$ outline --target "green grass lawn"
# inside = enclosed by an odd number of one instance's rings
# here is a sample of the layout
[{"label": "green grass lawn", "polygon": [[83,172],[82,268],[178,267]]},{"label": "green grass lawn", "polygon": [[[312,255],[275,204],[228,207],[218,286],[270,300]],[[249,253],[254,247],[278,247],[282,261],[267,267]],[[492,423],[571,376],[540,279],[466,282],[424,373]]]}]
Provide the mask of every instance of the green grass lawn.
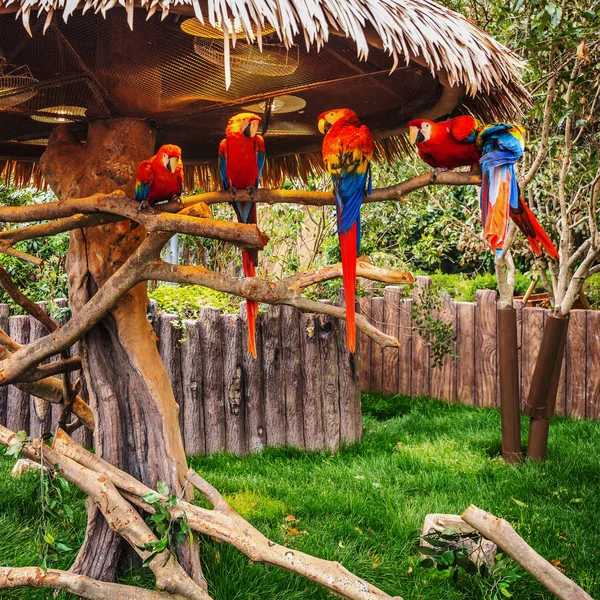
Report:
[{"label": "green grass lawn", "polygon": [[[333,455],[281,449],[241,458],[225,454],[191,459],[192,466],[221,491],[237,511],[273,540],[321,557],[338,561],[392,595],[401,595],[406,600],[489,600],[489,589],[476,577],[458,577],[458,582],[420,567],[415,545],[425,514],[432,512],[461,513],[471,502],[509,520],[520,534],[545,558],[562,562],[566,573],[596,598],[600,598],[600,530],[597,508],[600,495],[600,423],[556,419],[552,426],[548,462],[510,467],[498,458],[500,447],[500,417],[497,411],[401,397],[387,398],[364,396],[364,441]],[[214,600],[269,600],[322,599],[332,597],[325,590],[294,575],[250,562],[240,552],[226,545],[203,540],[203,563]],[[7,476],[14,459],[0,459],[0,563],[14,566],[38,564],[35,536],[39,521],[39,476],[31,474],[18,481]],[[77,505],[72,527],[65,527],[55,518],[51,523],[51,533],[74,550],[65,552],[49,566],[67,568],[82,538],[85,519],[82,494],[75,490],[67,492],[67,501]],[[554,598],[526,574],[509,588],[515,599],[549,599]],[[52,598],[51,592],[21,590],[1,593],[0,598]],[[123,579],[131,583],[152,582],[148,575],[128,574]],[[290,524],[284,519],[292,514],[298,522]]]}]

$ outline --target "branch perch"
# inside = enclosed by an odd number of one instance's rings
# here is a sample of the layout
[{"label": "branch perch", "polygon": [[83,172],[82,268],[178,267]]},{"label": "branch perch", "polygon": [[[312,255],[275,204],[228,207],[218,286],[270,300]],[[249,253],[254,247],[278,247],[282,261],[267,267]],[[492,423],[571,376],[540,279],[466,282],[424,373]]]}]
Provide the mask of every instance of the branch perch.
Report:
[{"label": "branch perch", "polygon": [[123,600],[170,600],[175,598],[172,594],[124,585],[104,582],[70,572],[53,569],[45,571],[38,567],[0,567],[0,589],[12,589],[24,587],[46,588],[65,591],[88,600],[105,600],[109,598]]},{"label": "branch perch", "polygon": [[464,521],[476,529],[486,538],[493,542],[518,563],[560,600],[593,600],[591,596],[578,586],[531,548],[516,532],[508,522],[471,505],[461,516]]},{"label": "branch perch", "polygon": [[[0,207],[0,221],[11,222],[24,222],[72,217],[79,214],[94,214],[99,213],[119,216],[137,222],[149,232],[158,232],[185,233],[230,242],[244,249],[262,249],[269,239],[258,230],[257,226],[212,219],[208,206],[197,206],[200,202],[194,203],[195,208],[188,206],[186,211],[181,211],[183,205],[179,205],[179,214],[172,214],[167,211],[159,211],[152,207],[138,212],[139,203],[120,191],[116,191],[110,194],[97,194],[85,198],[17,207]],[[0,250],[11,246],[11,239],[26,239],[28,227],[18,229],[17,235],[6,232],[4,236],[0,235]],[[36,236],[45,235],[43,226],[31,226]],[[74,218],[67,223],[74,228],[81,228],[81,221]],[[66,223],[62,222],[59,230],[64,232]]]},{"label": "branch perch", "polygon": [[[303,297],[289,285],[310,285],[340,276],[342,272],[341,263],[327,268],[302,274],[299,284],[298,276],[276,282],[270,282],[255,278],[236,278],[218,274],[200,266],[185,266],[166,263],[156,258],[164,245],[171,236],[171,232],[156,232],[149,235],[117,272],[109,279],[76,315],[56,332],[32,342],[0,362],[0,384],[11,383],[49,357],[63,351],[72,345],[114,308],[120,297],[138,283],[150,279],[183,283],[194,283],[254,300],[271,304],[285,304],[309,311],[328,314],[337,318],[345,318],[344,308],[313,301]],[[358,274],[365,277],[379,279],[389,282],[409,282],[410,276],[405,273],[376,268],[361,258]],[[357,327],[377,343],[385,347],[399,347],[398,339],[378,330],[361,315],[356,315]]]}]

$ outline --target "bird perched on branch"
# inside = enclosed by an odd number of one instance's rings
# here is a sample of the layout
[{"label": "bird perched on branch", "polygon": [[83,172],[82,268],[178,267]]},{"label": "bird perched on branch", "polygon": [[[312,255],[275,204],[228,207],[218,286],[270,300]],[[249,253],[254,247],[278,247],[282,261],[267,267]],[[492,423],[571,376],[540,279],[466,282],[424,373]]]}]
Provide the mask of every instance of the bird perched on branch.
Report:
[{"label": "bird perched on branch", "polygon": [[483,236],[497,256],[501,255],[508,228],[509,215],[526,236],[534,253],[538,256],[542,254],[541,245],[554,260],[559,258],[557,250],[521,196],[516,172],[514,164],[522,157],[525,148],[524,137],[525,130],[518,125],[501,123],[484,126],[477,134],[476,145],[482,156],[480,162],[482,170],[482,180],[480,202],[484,229]]},{"label": "bird perched on branch", "polygon": [[427,120],[418,119],[410,121],[408,125],[411,142],[416,144],[419,155],[423,161],[436,169],[436,175],[442,171],[464,166],[478,165],[481,155],[475,144],[476,136],[482,125],[478,120],[470,116],[460,116],[441,122],[435,122]]},{"label": "bird perched on branch", "polygon": [[158,202],[166,200],[179,200],[182,193],[184,184],[183,165],[181,158],[181,148],[175,145],[169,144],[162,146],[154,156],[142,162],[138,167],[136,175],[135,200],[141,203],[138,211]]},{"label": "bird perched on branch", "polygon": [[[246,189],[252,197],[259,185],[261,175],[265,161],[265,147],[263,138],[257,132],[261,118],[253,113],[239,113],[230,119],[226,128],[225,137],[219,147],[219,168],[223,189],[230,191],[232,200],[231,204],[235,212],[239,222],[247,224],[257,224],[256,206],[255,202],[244,202],[236,201],[236,193],[238,189]],[[247,299],[248,339],[248,350],[251,355],[256,358],[255,324],[258,313],[258,302]],[[242,251],[242,263],[245,277],[255,277],[258,263],[258,251],[254,250]]]},{"label": "bird perched on branch", "polygon": [[461,116],[440,122],[416,119],[408,123],[410,139],[417,147],[421,159],[435,169],[434,178],[442,171],[464,166],[482,165],[482,182],[480,200],[484,238],[497,256],[501,255],[508,228],[509,216],[526,236],[534,253],[540,256],[544,247],[552,258],[558,258],[558,253],[554,245],[537,220],[535,216],[521,197],[514,165],[522,156],[524,149],[523,128],[517,125],[500,123],[483,126],[478,120],[470,116]]},{"label": "bird perched on branch", "polygon": [[372,183],[370,163],[373,152],[373,139],[369,128],[361,123],[354,111],[345,108],[323,112],[318,119],[318,127],[320,132],[325,135],[322,146],[322,152],[324,164],[333,181],[337,216],[337,229],[339,237],[342,265],[347,327],[347,344],[350,352],[354,354],[356,346],[355,303],[356,275],[356,260],[360,245],[360,210],[366,193],[372,193]]}]

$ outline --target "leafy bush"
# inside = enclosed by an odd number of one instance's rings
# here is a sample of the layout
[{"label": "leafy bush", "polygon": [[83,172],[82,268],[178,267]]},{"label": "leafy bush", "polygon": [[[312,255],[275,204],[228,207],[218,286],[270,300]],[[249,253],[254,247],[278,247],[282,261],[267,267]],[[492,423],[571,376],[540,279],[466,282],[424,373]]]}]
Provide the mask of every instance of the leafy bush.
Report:
[{"label": "leafy bush", "polygon": [[[440,289],[446,291],[451,297],[457,301],[473,302],[476,298],[476,291],[482,289],[490,289],[497,290],[497,282],[495,274],[488,273],[478,274],[473,277],[463,274],[446,274],[438,272],[431,275],[430,276],[434,285]],[[515,279],[515,295],[523,295],[526,291],[531,283],[530,279],[521,273],[517,271]],[[543,292],[544,290],[540,281],[536,287],[536,291]],[[600,279],[599,281],[599,291],[600,289]]]},{"label": "leafy bush", "polygon": [[148,294],[156,301],[161,312],[178,315],[182,319],[194,319],[198,317],[202,308],[206,306],[217,308],[226,313],[239,313],[241,298],[217,291],[198,285],[181,286],[161,285]]}]

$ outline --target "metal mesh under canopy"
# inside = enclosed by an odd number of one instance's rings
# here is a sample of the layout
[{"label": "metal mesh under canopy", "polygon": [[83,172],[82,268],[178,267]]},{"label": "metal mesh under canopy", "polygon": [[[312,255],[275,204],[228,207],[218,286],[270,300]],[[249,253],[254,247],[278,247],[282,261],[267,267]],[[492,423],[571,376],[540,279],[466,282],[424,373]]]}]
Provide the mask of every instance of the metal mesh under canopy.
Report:
[{"label": "metal mesh under canopy", "polygon": [[[371,48],[368,60],[359,62],[352,41],[333,35],[320,52],[307,52],[301,39],[298,45],[286,50],[273,34],[264,36],[264,54],[239,39],[231,55],[232,83],[226,91],[222,58],[223,40],[195,36],[183,31],[180,24],[185,18],[170,14],[163,22],[157,14],[146,21],[144,11],[135,11],[133,32],[129,30],[123,10],[114,8],[103,19],[93,14],[73,14],[67,23],[55,18],[43,36],[44,19],[32,20],[32,38],[12,15],[0,15],[0,45],[7,64],[29,68],[30,80],[0,97],[20,100],[0,102],[0,157],[38,157],[55,123],[71,121],[85,138],[85,121],[112,116],[146,117],[155,120],[159,129],[158,142],[180,144],[187,164],[204,164],[214,160],[229,117],[244,107],[274,99],[265,139],[270,157],[317,151],[321,142],[316,121],[320,112],[337,107],[351,107],[375,132],[395,129],[438,101],[443,88],[427,69],[412,62],[389,74],[392,59],[379,49]],[[284,104],[298,109],[277,111]],[[277,101],[280,96],[292,96],[293,100]]]}]

